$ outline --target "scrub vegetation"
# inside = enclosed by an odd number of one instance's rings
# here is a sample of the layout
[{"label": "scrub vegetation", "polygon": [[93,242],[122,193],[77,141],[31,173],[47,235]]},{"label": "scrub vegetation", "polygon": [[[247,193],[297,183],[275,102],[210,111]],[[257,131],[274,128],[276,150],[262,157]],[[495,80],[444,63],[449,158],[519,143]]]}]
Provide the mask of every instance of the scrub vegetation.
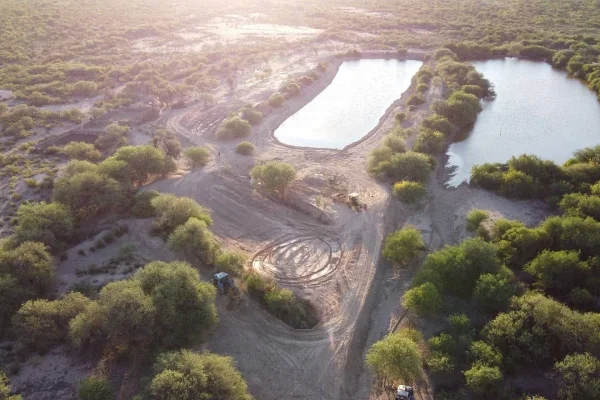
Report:
[{"label": "scrub vegetation", "polygon": [[[318,150],[298,157],[266,150],[264,133],[291,108],[312,95],[339,60],[358,59],[373,50],[401,57],[419,54],[425,61],[386,129],[387,136],[368,149],[368,178],[343,177],[360,188],[368,179],[392,186],[397,206],[412,217],[440,195],[431,179],[449,143],[473,126],[484,102],[495,95],[492,85],[468,62],[508,56],[545,62],[582,81],[600,97],[600,6],[596,0],[510,0],[352,1],[286,0],[266,3],[253,0],[156,2],[150,1],[0,0],[0,340],[0,398],[14,400],[34,396],[18,377],[20,366],[57,355],[97,362],[77,383],[45,385],[72,388],[68,396],[84,399],[252,399],[251,393],[233,357],[187,350],[211,338],[211,349],[219,347],[217,293],[201,276],[216,269],[230,274],[254,303],[285,323],[276,329],[312,329],[321,343],[320,317],[330,318],[340,304],[353,303],[352,312],[364,319],[362,299],[369,293],[352,291],[356,282],[330,285],[338,298],[324,296],[317,288],[342,261],[354,280],[353,254],[378,249],[395,268],[385,273],[410,276],[401,303],[412,323],[390,332],[366,351],[366,366],[386,384],[422,383],[426,374],[438,398],[600,398],[600,257],[600,147],[582,149],[562,165],[524,154],[501,164],[485,164],[473,168],[472,185],[516,200],[543,200],[555,214],[534,225],[500,218],[490,210],[472,210],[466,218],[465,241],[430,245],[424,232],[407,225],[382,240],[379,230],[368,230],[348,248],[338,249],[332,238],[317,235],[331,253],[306,292],[323,303],[315,306],[280,281],[248,268],[254,262],[232,245],[245,245],[244,234],[230,234],[242,218],[254,219],[250,210],[215,210],[215,217],[194,199],[144,188],[177,172],[195,177],[211,176],[212,184],[195,188],[188,193],[211,191],[212,198],[228,199],[226,182],[246,183],[246,176],[267,198],[257,195],[243,202],[261,204],[263,225],[253,230],[249,252],[276,238],[269,235],[278,207],[286,207],[286,190],[299,176],[304,186],[307,165],[325,158]],[[131,260],[136,248],[121,242],[118,259],[129,262],[127,275],[64,288],[62,268],[106,247],[143,222],[156,241],[175,261]],[[341,358],[321,359],[330,371],[344,370],[351,378],[336,375],[321,397],[345,397],[364,376]],[[226,19],[237,18],[252,27],[300,27],[307,35],[242,35]],[[263,391],[265,399],[297,396],[309,371],[295,370],[298,386],[281,383]],[[249,356],[238,360],[254,391],[266,378],[248,367]],[[361,208],[368,222],[377,206],[378,183]],[[352,329],[328,332],[332,348],[343,337],[361,337]],[[278,222],[281,231],[299,224],[290,207]],[[292,352],[284,357],[286,366],[312,365],[309,354],[300,362]],[[93,264],[77,269],[77,276],[111,269]],[[241,317],[227,317],[227,334],[240,330]],[[264,356],[276,361],[283,353],[267,353],[282,344],[273,340]],[[338,327],[358,325],[344,316],[333,315]],[[185,112],[190,106],[203,111],[189,119]],[[271,162],[241,156],[266,155]],[[301,60],[303,72],[289,68]],[[331,357],[344,353],[344,341]],[[281,363],[261,369],[273,373]],[[313,354],[331,353],[316,346]],[[185,136],[181,127],[194,123]],[[539,383],[524,388],[522,380]]]}]

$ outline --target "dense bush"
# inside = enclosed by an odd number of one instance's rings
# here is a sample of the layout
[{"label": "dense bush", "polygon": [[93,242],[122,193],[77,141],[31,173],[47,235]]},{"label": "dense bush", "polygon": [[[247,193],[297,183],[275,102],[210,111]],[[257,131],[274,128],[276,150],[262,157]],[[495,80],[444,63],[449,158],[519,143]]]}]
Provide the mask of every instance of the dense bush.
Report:
[{"label": "dense bush", "polygon": [[212,399],[245,400],[250,400],[254,398],[249,394],[247,385],[242,376],[235,366],[233,358],[209,353],[197,353],[187,350],[176,352],[160,354],[154,366],[154,375],[150,384],[150,395],[153,400],[192,400],[201,398]]},{"label": "dense bush", "polygon": [[187,222],[191,217],[204,222],[208,225],[213,224],[208,210],[200,205],[193,199],[185,197],[179,197],[169,194],[161,194],[153,198],[150,202],[155,211],[156,218],[153,224],[153,231],[160,233],[169,234],[177,227]]},{"label": "dense bush", "polygon": [[582,217],[591,217],[597,220],[600,220],[600,196],[596,195],[586,195],[579,193],[571,193],[563,196],[559,204],[560,208],[568,215]]},{"label": "dense bush", "polygon": [[251,142],[243,141],[236,146],[236,152],[243,155],[250,155],[254,152],[255,148],[255,147]]},{"label": "dense bush", "polygon": [[485,310],[491,313],[495,313],[504,311],[508,308],[511,298],[518,293],[518,286],[515,281],[516,280],[512,271],[505,267],[502,267],[497,274],[488,273],[482,274],[478,279],[474,288],[473,299]]},{"label": "dense bush", "polygon": [[218,249],[218,245],[208,227],[205,221],[193,217],[188,219],[185,223],[175,228],[168,238],[168,244],[170,249],[181,252],[189,256],[197,258],[205,265],[213,265]]},{"label": "dense bush", "polygon": [[17,225],[12,239],[17,244],[28,241],[39,242],[43,243],[54,251],[58,251],[71,239],[74,221],[70,211],[66,206],[60,203],[53,202],[51,203],[42,202],[38,203],[22,203],[17,212]]},{"label": "dense bush", "polygon": [[130,183],[136,187],[146,182],[152,176],[168,174],[175,171],[176,167],[172,160],[165,152],[150,145],[143,145],[139,146],[127,146],[119,148],[113,155],[101,163],[100,167],[102,170],[102,164],[108,163],[112,161],[120,162],[123,168],[118,175],[112,177],[121,181],[126,178]]},{"label": "dense bush", "polygon": [[245,137],[250,134],[251,130],[251,126],[249,122],[237,116],[233,116],[226,119],[222,122],[216,133],[216,136],[218,139],[227,140]]},{"label": "dense bush", "polygon": [[129,131],[129,127],[125,126],[121,126],[117,123],[110,123],[105,129],[102,135],[99,136],[95,143],[98,148],[102,150],[107,150],[111,148],[123,146],[127,144],[128,142],[126,135]]},{"label": "dense bush", "polygon": [[245,108],[242,112],[242,119],[243,119],[247,121],[252,125],[258,125],[262,120],[264,116],[263,113],[257,110],[250,108]]},{"label": "dense bush", "polygon": [[215,268],[219,271],[226,272],[233,276],[240,277],[244,274],[244,266],[246,262],[247,258],[245,254],[234,251],[230,252],[224,252],[220,254],[216,257],[215,264]]},{"label": "dense bush", "polygon": [[83,160],[92,161],[98,161],[101,157],[101,153],[91,144],[83,142],[71,142],[62,148],[61,152],[66,155],[71,159]]},{"label": "dense bush", "polygon": [[430,282],[426,282],[407,291],[404,295],[402,301],[402,305],[408,310],[422,316],[430,316],[435,314],[441,306],[442,300],[441,296],[435,285]]},{"label": "dense bush", "polygon": [[159,196],[160,194],[159,192],[152,190],[144,190],[146,191],[141,191],[135,194],[133,198],[133,205],[130,211],[132,215],[138,218],[149,218],[155,216],[155,210],[151,203],[152,199]]},{"label": "dense bush", "polygon": [[283,199],[285,188],[296,178],[296,169],[290,164],[277,161],[271,161],[256,166],[250,171],[250,175],[255,182],[268,192],[278,192]]},{"label": "dense bush", "polygon": [[299,298],[289,290],[280,288],[273,279],[264,277],[256,272],[251,272],[246,275],[245,280],[249,294],[256,299],[272,314],[294,328],[299,329],[307,329],[312,328],[319,322],[315,308],[308,301]]},{"label": "dense bush", "polygon": [[500,314],[487,324],[483,332],[486,341],[500,350],[504,357],[504,366],[509,369],[522,368],[532,365],[544,367],[552,364],[554,359],[562,359],[568,354],[575,352],[590,352],[597,355],[600,342],[596,334],[600,329],[600,321],[597,314],[591,313],[583,314],[572,310],[563,304],[537,293],[530,293],[514,300],[510,311]]},{"label": "dense bush", "polygon": [[442,249],[428,255],[413,281],[415,287],[427,282],[432,282],[441,293],[449,293],[461,297],[469,298],[472,294],[480,275],[487,273],[497,273],[500,267],[500,262],[497,256],[497,250],[495,245],[486,242],[478,238],[466,240],[455,246],[446,246]]},{"label": "dense bush", "polygon": [[440,132],[446,135],[452,134],[455,128],[453,124],[445,117],[438,114],[432,114],[422,120],[421,125],[425,128],[431,130]]},{"label": "dense bush", "polygon": [[77,400],[115,400],[116,397],[111,385],[106,378],[98,376],[90,376],[80,381],[77,393]]},{"label": "dense bush", "polygon": [[524,270],[535,277],[537,286],[552,294],[565,296],[571,292],[573,288],[585,282],[586,278],[591,274],[590,267],[587,263],[580,260],[577,252],[573,251],[552,251],[544,250],[538,256],[525,266]]},{"label": "dense bush", "polygon": [[49,350],[53,346],[67,339],[70,320],[84,310],[90,302],[86,297],[79,293],[70,293],[55,301],[41,300],[31,300],[23,304],[13,318],[13,327],[19,334],[19,340],[29,348],[39,352],[44,352]]},{"label": "dense bush", "polygon": [[66,205],[70,210],[77,222],[81,223],[94,220],[106,214],[123,205],[123,200],[124,193],[122,187],[116,180],[94,172],[82,172],[69,177],[64,177],[57,180],[54,185],[53,194],[53,200]]},{"label": "dense bush", "polygon": [[425,187],[421,183],[409,181],[401,181],[394,184],[393,189],[394,194],[402,201],[406,203],[416,203],[422,200],[427,194]]},{"label": "dense bush", "polygon": [[385,258],[401,267],[406,267],[421,251],[425,249],[425,245],[420,231],[412,227],[406,227],[388,235],[385,242],[382,254],[383,254]]},{"label": "dense bush", "polygon": [[270,106],[277,108],[281,106],[285,101],[285,97],[280,93],[273,93],[275,94],[271,95],[268,101]]},{"label": "dense bush", "polygon": [[2,400],[23,400],[23,399],[21,395],[12,395],[11,392],[11,386],[10,386],[8,378],[4,372],[0,372],[0,398],[2,398]]},{"label": "dense bush", "polygon": [[418,332],[409,329],[405,329],[398,332],[390,334],[372,345],[368,351],[366,357],[366,362],[369,367],[378,377],[392,381],[401,381],[409,384],[417,381],[422,375],[421,371],[423,360],[419,346],[422,340]]},{"label": "dense bush", "polygon": [[418,93],[413,93],[409,98],[407,102],[407,105],[413,105],[417,106],[425,103],[425,99],[423,98],[422,94]]},{"label": "dense bush", "polygon": [[589,353],[567,355],[562,361],[556,363],[554,367],[559,383],[559,397],[571,400],[582,399],[590,400],[600,398],[600,360]]},{"label": "dense bush", "polygon": [[445,144],[445,135],[441,132],[436,131],[427,129],[420,130],[415,143],[414,148],[415,151],[424,153],[433,154],[437,154],[442,152],[444,148]]},{"label": "dense bush", "polygon": [[211,155],[209,149],[205,147],[197,146],[189,147],[184,150],[184,155],[193,168],[197,168],[201,166],[205,166],[211,159]]},{"label": "dense bush", "polygon": [[459,90],[452,93],[448,100],[438,102],[434,104],[434,109],[436,113],[445,117],[453,124],[461,128],[464,128],[475,122],[478,114],[481,110],[481,106],[478,97],[476,96]]},{"label": "dense bush", "polygon": [[430,159],[425,154],[414,152],[408,152],[393,154],[388,161],[379,162],[371,171],[378,176],[385,176],[397,180],[408,180],[412,181],[423,182],[427,180],[432,169]]},{"label": "dense bush", "polygon": [[489,218],[489,214],[483,210],[475,209],[470,211],[467,217],[467,222],[466,227],[468,231],[473,232],[477,231],[481,224],[483,222]]},{"label": "dense bush", "polygon": [[144,352],[153,347],[170,347],[184,345],[213,327],[218,319],[215,306],[216,290],[212,285],[201,281],[198,272],[185,263],[179,262],[170,263],[160,262],[152,262],[139,271],[132,279],[110,283],[101,290],[97,301],[92,302],[70,322],[70,337],[77,346],[100,345],[109,345],[121,352]]}]

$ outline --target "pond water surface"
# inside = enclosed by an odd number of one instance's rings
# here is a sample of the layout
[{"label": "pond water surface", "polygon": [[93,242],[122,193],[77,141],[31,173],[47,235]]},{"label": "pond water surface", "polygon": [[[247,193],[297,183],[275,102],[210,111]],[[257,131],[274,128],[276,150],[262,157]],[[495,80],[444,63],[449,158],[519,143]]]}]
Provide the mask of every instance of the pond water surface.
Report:
[{"label": "pond water surface", "polygon": [[483,103],[483,110],[479,115],[472,132],[462,141],[451,144],[448,150],[448,166],[454,169],[448,184],[452,187],[469,180],[472,167],[483,163],[506,162],[512,157],[525,153],[535,155],[561,164],[571,157],[574,151],[600,143],[600,105],[594,93],[585,86],[581,81],[568,77],[566,73],[552,68],[549,64],[508,58],[503,60],[492,60],[473,63],[478,71],[493,83],[497,96],[494,100]]},{"label": "pond water surface", "polygon": [[374,129],[389,106],[410,86],[411,80],[422,64],[421,61],[407,60],[362,59],[344,62],[330,85],[308,104],[281,124],[274,132],[275,137],[283,143],[298,146],[340,149],[360,139]]}]

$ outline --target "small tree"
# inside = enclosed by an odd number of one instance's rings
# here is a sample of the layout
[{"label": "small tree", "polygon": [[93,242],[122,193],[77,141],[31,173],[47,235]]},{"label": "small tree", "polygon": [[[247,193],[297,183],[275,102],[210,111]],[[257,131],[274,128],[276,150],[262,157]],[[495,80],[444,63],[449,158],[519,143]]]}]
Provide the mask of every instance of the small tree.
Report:
[{"label": "small tree", "polygon": [[555,372],[560,383],[559,388],[559,396],[564,399],[571,400],[587,399],[591,400],[600,398],[600,360],[589,353],[579,354],[569,354],[561,361],[556,363],[554,367]]},{"label": "small tree", "polygon": [[425,197],[427,193],[425,188],[422,183],[407,181],[401,181],[394,184],[393,191],[396,196],[404,203],[416,203],[420,201]]},{"label": "small tree", "polygon": [[268,103],[272,106],[272,107],[277,108],[281,106],[285,101],[285,97],[280,93],[277,92],[270,96]]},{"label": "small tree", "polygon": [[139,282],[143,291],[151,296],[155,311],[154,335],[159,345],[169,348],[187,345],[215,326],[218,320],[217,311],[215,305],[216,291],[213,285],[202,281],[198,272],[188,264],[183,262],[175,262],[169,263],[156,261],[148,264],[135,275],[134,279]]},{"label": "small tree", "polygon": [[33,242],[24,242],[13,250],[0,252],[0,274],[5,274],[14,276],[18,283],[27,290],[38,295],[42,295],[48,293],[53,286],[55,274],[55,266],[54,259],[48,251],[47,247],[43,243]]},{"label": "small tree", "polygon": [[214,263],[218,246],[211,232],[208,230],[206,222],[195,218],[191,218],[186,222],[179,226],[169,235],[168,242],[170,248],[175,251],[179,251],[191,256],[196,257],[206,265],[211,265]]},{"label": "small tree", "polygon": [[277,161],[271,161],[254,167],[250,172],[252,179],[264,189],[269,192],[278,192],[283,200],[285,188],[296,178],[296,169],[290,164]]},{"label": "small tree", "polygon": [[383,254],[388,260],[393,262],[400,267],[404,267],[419,254],[419,252],[425,249],[425,244],[420,232],[416,229],[412,227],[406,227],[391,234],[387,237],[384,245]]},{"label": "small tree", "polygon": [[197,168],[201,166],[205,166],[209,162],[211,155],[209,149],[205,147],[197,146],[189,147],[184,150],[184,155],[188,160],[192,167],[193,168]]},{"label": "small tree", "polygon": [[414,382],[421,377],[422,357],[418,345],[413,338],[401,331],[401,332],[389,334],[381,340],[373,344],[366,354],[366,363],[373,372],[382,378],[393,381],[401,381],[409,383]]},{"label": "small tree", "polygon": [[[5,400],[23,400],[22,396],[20,395],[11,395],[11,388],[10,383],[8,378],[4,372],[0,372],[0,399]],[[0,105],[2,104],[1,102]]]},{"label": "small tree", "polygon": [[431,282],[426,282],[426,283],[411,289],[406,292],[403,297],[402,302],[403,307],[404,307],[410,311],[422,316],[427,316],[435,314],[441,305],[441,297],[436,287]]},{"label": "small tree", "polygon": [[101,153],[91,144],[83,142],[71,142],[62,148],[61,152],[66,155],[71,159],[83,160],[92,161],[98,161],[101,157]]},{"label": "small tree", "polygon": [[219,128],[216,133],[216,137],[219,139],[226,140],[245,137],[250,134],[251,130],[251,126],[249,122],[243,119],[238,116],[234,116],[224,120]]},{"label": "small tree", "polygon": [[56,181],[53,192],[53,199],[68,206],[78,222],[88,221],[99,217],[111,211],[122,204],[123,193],[122,188],[116,180],[94,172],[82,172],[69,177],[65,177]]},{"label": "small tree", "polygon": [[179,197],[169,194],[161,194],[153,198],[150,202],[155,211],[156,219],[153,224],[153,228],[156,232],[165,233],[170,233],[177,227],[185,223],[191,218],[195,218],[206,223],[208,225],[212,225],[212,221],[209,210],[201,206],[193,199],[186,197]]},{"label": "small tree", "polygon": [[19,334],[19,339],[28,347],[39,352],[44,352],[49,350],[53,346],[68,338],[68,329],[70,320],[85,309],[91,301],[80,293],[74,292],[66,295],[61,299],[53,301],[43,300],[31,300],[23,304],[13,319],[13,326]]},{"label": "small tree", "polygon": [[476,393],[481,394],[487,392],[493,392],[497,384],[502,380],[502,374],[498,367],[493,367],[481,364],[476,364],[470,369],[464,372],[467,384],[468,387]]},{"label": "small tree", "polygon": [[233,276],[242,277],[244,270],[244,264],[246,263],[247,259],[246,255],[240,252],[234,251],[229,252],[225,252],[218,255],[215,261],[215,266],[218,271],[226,272]]},{"label": "small tree", "polygon": [[315,198],[315,203],[318,209],[321,210],[321,214],[319,216],[319,220],[321,219],[326,209],[331,203],[329,199],[323,196],[320,195]]},{"label": "small tree", "polygon": [[467,230],[470,232],[476,232],[479,227],[481,223],[489,218],[489,214],[486,211],[478,209],[473,209],[475,210],[470,211],[467,217]]},{"label": "small tree", "polygon": [[42,242],[53,250],[56,251],[70,239],[73,231],[73,218],[70,211],[65,205],[54,202],[51,203],[42,202],[38,203],[22,203],[17,212],[17,219],[18,223],[15,230],[14,241],[18,244],[28,241]]},{"label": "small tree", "polygon": [[77,397],[78,400],[112,400],[116,399],[113,389],[107,379],[97,376],[89,376],[81,381],[78,388]]},{"label": "small tree", "polygon": [[255,147],[252,143],[246,141],[239,143],[236,147],[236,152],[239,154],[246,155],[250,155],[254,152],[255,148]]},{"label": "small tree", "polygon": [[183,350],[178,352],[164,353],[159,356],[154,367],[155,374],[150,385],[150,391],[151,399],[158,400],[192,400],[203,398],[237,400],[252,400],[253,398],[248,391],[247,385],[240,373],[236,368],[232,358],[209,353],[195,353],[188,350]]}]

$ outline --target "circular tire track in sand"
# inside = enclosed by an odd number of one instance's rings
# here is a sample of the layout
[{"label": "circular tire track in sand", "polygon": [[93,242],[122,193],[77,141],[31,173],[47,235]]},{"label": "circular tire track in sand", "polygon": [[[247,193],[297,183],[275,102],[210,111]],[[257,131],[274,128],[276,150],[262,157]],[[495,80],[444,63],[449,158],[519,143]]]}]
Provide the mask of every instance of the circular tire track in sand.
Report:
[{"label": "circular tire track in sand", "polygon": [[274,277],[282,284],[310,286],[319,284],[331,278],[332,274],[339,268],[343,253],[339,241],[329,236],[318,237],[311,235],[285,236],[275,241],[255,255],[252,262],[253,268]]}]

